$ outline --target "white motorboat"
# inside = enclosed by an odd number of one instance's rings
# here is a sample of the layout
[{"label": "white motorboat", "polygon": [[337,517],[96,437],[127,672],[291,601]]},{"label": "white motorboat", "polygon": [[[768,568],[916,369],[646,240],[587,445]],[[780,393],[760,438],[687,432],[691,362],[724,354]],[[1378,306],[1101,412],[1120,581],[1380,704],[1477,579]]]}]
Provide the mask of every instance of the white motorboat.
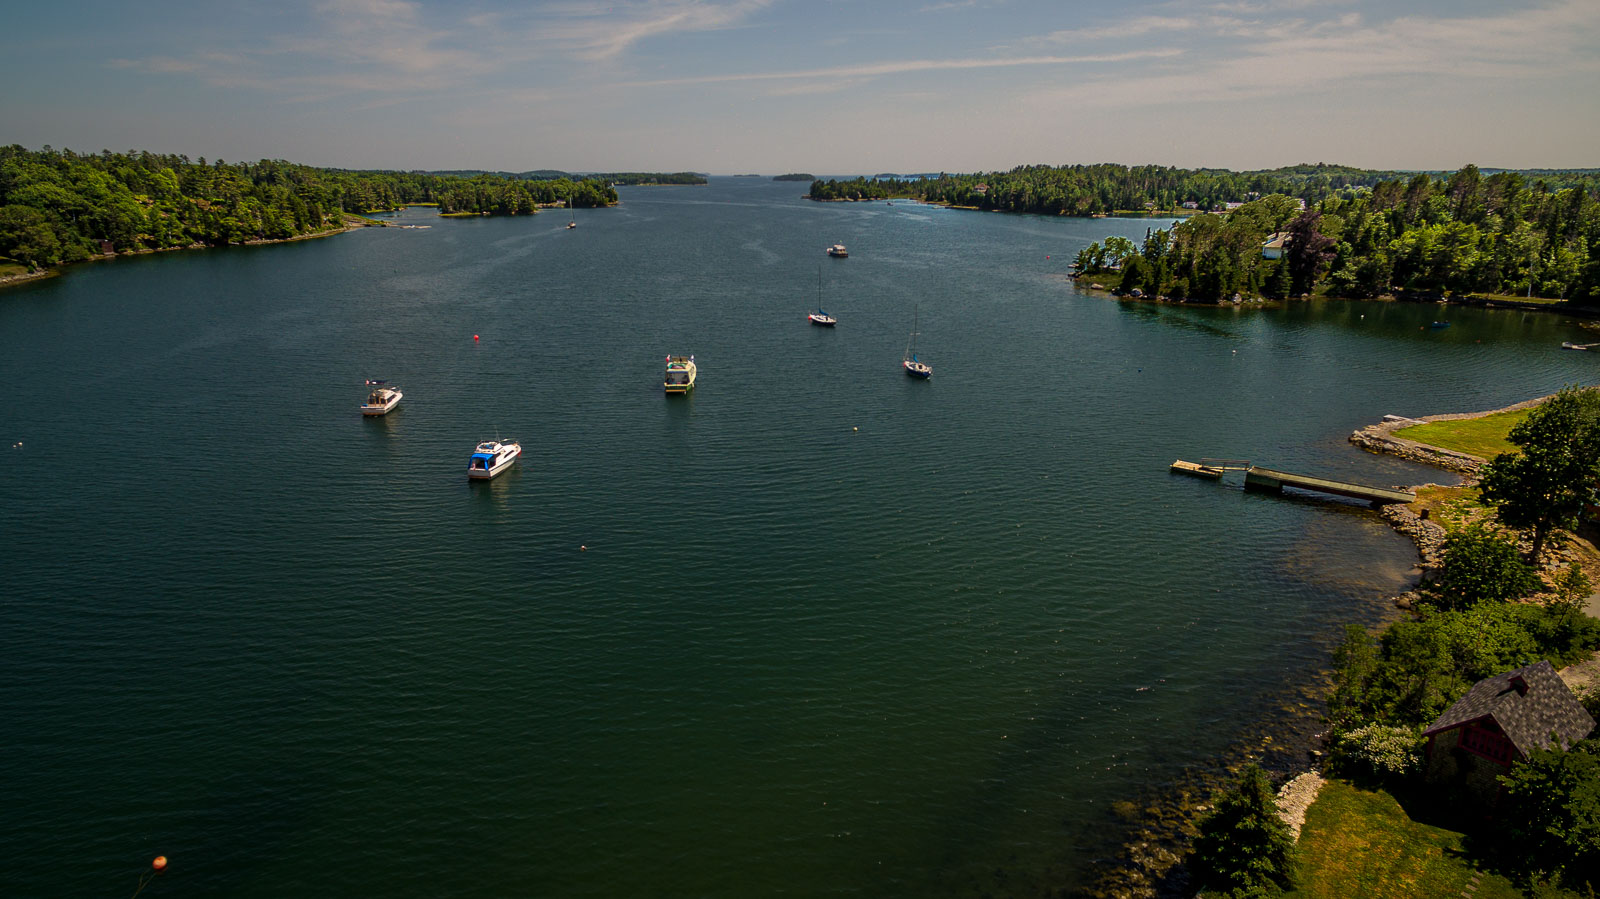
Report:
[{"label": "white motorboat", "polygon": [[694,388],[697,375],[697,366],[692,355],[686,357],[667,355],[663,381],[665,393],[669,395],[684,395]]},{"label": "white motorboat", "polygon": [[837,258],[848,258],[848,252],[844,244],[836,244],[826,248],[827,255]]},{"label": "white motorboat", "polygon": [[403,394],[399,387],[393,387],[387,386],[387,380],[368,380],[365,384],[372,389],[366,402],[359,408],[364,416],[379,416],[384,415],[393,410],[403,398]]},{"label": "white motorboat", "polygon": [[468,478],[485,480],[490,479],[515,463],[522,450],[518,442],[501,442],[497,440],[479,443],[469,461]]}]

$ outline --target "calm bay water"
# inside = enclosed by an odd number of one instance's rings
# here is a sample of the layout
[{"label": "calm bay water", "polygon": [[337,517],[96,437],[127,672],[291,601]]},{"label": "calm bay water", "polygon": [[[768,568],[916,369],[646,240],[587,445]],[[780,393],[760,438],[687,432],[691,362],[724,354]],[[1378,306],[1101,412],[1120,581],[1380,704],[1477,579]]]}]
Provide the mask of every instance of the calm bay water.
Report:
[{"label": "calm bay water", "polygon": [[[1489,409],[1585,380],[1599,360],[1558,348],[1586,333],[1558,316],[1450,309],[1451,329],[1426,329],[1437,307],[1332,302],[1261,311],[1132,305],[1077,293],[1063,275],[1078,248],[1114,232],[1140,239],[1153,221],[1005,217],[901,204],[808,204],[795,184],[716,178],[710,186],[624,189],[620,208],[528,219],[448,220],[414,209],[399,216],[428,230],[374,229],[292,245],[171,254],[78,267],[62,278],[0,293],[0,774],[0,891],[10,895],[118,895],[158,853],[174,861],[147,895],[1024,895],[1078,884],[1115,835],[1108,807],[1221,752],[1268,691],[1317,669],[1343,621],[1375,621],[1416,562],[1409,544],[1352,503],[1264,497],[1166,474],[1174,457],[1223,456],[1387,485],[1449,476],[1349,448],[1347,432],[1382,415]],[[468,484],[463,471],[474,442],[500,435],[525,445],[519,466],[489,484]],[[666,353],[695,353],[702,374],[692,397],[663,399],[660,366]],[[384,420],[357,415],[364,377],[393,378],[407,399]],[[933,381],[913,382],[898,371],[915,306]],[[811,328],[820,262],[822,303],[839,328]]]}]

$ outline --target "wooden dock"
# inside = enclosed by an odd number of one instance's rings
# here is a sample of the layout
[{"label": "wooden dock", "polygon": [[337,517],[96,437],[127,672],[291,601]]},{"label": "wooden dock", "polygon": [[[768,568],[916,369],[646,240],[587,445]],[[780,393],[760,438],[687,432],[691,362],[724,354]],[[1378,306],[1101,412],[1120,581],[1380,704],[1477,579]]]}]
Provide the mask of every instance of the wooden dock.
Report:
[{"label": "wooden dock", "polygon": [[1412,493],[1392,489],[1362,485],[1278,471],[1253,465],[1246,472],[1245,486],[1247,490],[1279,492],[1286,486],[1311,491],[1343,496],[1367,501],[1377,505],[1414,502],[1416,496]]},{"label": "wooden dock", "polygon": [[1178,459],[1170,467],[1170,472],[1178,473],[1215,480],[1219,480],[1223,476],[1224,470]]}]

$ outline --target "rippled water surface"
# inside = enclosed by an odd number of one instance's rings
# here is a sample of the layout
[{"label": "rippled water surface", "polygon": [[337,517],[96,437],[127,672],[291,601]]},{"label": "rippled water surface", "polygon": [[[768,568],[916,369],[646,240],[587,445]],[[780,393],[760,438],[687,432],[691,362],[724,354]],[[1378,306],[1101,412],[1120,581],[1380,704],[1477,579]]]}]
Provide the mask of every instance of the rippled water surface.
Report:
[{"label": "rippled water surface", "polygon": [[[1264,692],[1321,665],[1342,621],[1372,621],[1416,561],[1410,545],[1351,503],[1269,497],[1167,475],[1174,457],[1224,456],[1386,485],[1449,477],[1349,448],[1347,432],[1382,416],[1494,408],[1586,379],[1599,359],[1558,349],[1584,332],[1555,315],[1449,309],[1450,329],[1428,329],[1437,307],[1333,302],[1262,311],[1133,305],[1077,293],[1063,275],[1078,248],[1114,232],[1141,239],[1150,221],[1008,217],[908,205],[806,203],[795,184],[716,178],[710,187],[625,188],[620,208],[528,219],[453,220],[416,208],[399,216],[428,230],[373,229],[292,245],[168,254],[77,267],[61,278],[0,293],[0,840],[8,895],[119,895],[157,853],[174,860],[150,895],[1020,895],[1076,885],[1113,835],[1107,806],[1220,751]],[[523,441],[522,462],[491,484],[468,484],[463,471],[474,442],[499,436]],[[666,353],[695,353],[700,385],[687,400],[660,395]],[[357,415],[366,377],[393,378],[407,397],[387,419]],[[933,380],[915,383],[898,370],[915,308]],[[821,301],[839,327],[810,328],[821,265]]]}]

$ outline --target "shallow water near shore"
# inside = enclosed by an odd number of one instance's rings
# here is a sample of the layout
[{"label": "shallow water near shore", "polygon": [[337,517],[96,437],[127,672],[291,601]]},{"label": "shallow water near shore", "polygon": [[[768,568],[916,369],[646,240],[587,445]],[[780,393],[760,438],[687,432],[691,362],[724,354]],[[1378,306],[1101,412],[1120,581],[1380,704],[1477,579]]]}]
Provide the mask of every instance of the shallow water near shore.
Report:
[{"label": "shallow water near shore", "polygon": [[[1166,473],[1173,458],[1225,457],[1381,485],[1451,480],[1448,474],[1350,448],[1347,433],[1382,416],[1490,409],[1593,378],[1594,354],[1560,350],[1586,332],[1559,316],[1450,308],[1451,328],[1428,329],[1437,307],[1341,301],[1252,310],[1128,304],[1076,292],[1064,274],[1078,249],[1113,232],[1139,239],[1153,222],[989,215],[906,204],[811,204],[791,184],[717,178],[707,187],[624,188],[619,208],[516,219],[440,219],[419,208],[398,216],[427,230],[368,229],[320,241],[120,259],[0,293],[0,460],[0,775],[9,786],[0,832],[8,895],[115,895],[158,853],[173,859],[161,887],[191,895],[1017,895],[1081,886],[1121,837],[1113,806],[1222,753],[1273,698],[1313,676],[1345,621],[1377,621],[1410,577],[1416,553],[1368,509],[1338,500],[1264,496]],[[498,435],[523,441],[523,460],[489,484],[468,484],[463,468],[474,443]],[[665,354],[695,353],[701,377],[688,399],[660,395]],[[407,397],[386,419],[356,414],[367,377],[394,379]],[[898,369],[915,308],[931,382],[909,380]],[[839,327],[810,328],[821,265],[821,303]]]}]

